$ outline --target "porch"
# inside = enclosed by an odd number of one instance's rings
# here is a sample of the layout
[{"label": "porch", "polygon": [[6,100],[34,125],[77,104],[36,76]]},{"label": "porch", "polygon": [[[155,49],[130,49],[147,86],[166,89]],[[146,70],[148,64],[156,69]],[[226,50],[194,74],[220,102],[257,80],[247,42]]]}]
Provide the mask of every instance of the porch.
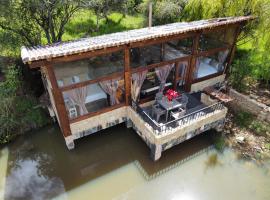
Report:
[{"label": "porch", "polygon": [[154,160],[158,160],[161,156],[162,152],[180,143],[193,137],[210,129],[215,129],[219,131],[222,129],[225,121],[225,117],[227,112],[227,108],[220,102],[203,93],[197,93],[187,94],[189,101],[187,105],[186,113],[181,117],[177,119],[170,118],[166,123],[164,116],[163,116],[158,123],[151,114],[151,107],[154,102],[150,102],[143,104],[137,104],[135,108],[133,106],[128,113],[128,125],[133,127],[135,130],[146,143],[151,150],[151,155]]}]

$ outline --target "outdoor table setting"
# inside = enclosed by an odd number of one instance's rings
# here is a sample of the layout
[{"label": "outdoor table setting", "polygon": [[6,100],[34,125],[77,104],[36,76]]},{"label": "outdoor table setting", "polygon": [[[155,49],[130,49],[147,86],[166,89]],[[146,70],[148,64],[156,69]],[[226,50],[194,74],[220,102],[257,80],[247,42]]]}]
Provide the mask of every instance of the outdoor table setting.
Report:
[{"label": "outdoor table setting", "polygon": [[168,116],[170,111],[180,108],[182,105],[181,100],[179,98],[180,95],[175,91],[171,90],[168,90],[166,94],[159,100],[157,102],[162,108],[166,110],[166,123],[168,120]]}]

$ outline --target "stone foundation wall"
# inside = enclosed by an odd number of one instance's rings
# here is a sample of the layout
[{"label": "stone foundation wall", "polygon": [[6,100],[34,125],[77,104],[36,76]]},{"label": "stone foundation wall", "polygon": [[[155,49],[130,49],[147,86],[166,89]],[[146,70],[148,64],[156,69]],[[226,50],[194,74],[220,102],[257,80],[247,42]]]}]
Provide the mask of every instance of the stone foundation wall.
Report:
[{"label": "stone foundation wall", "polygon": [[110,127],[121,123],[127,121],[127,107],[125,106],[120,108],[89,118],[78,122],[77,122],[70,124],[71,131],[72,133],[72,137],[74,140],[91,134],[96,132]]},{"label": "stone foundation wall", "polygon": [[219,131],[223,128],[225,122],[225,118],[227,113],[227,108],[210,113],[203,117],[197,120],[191,122],[182,126],[177,127],[159,135],[155,134],[152,128],[146,123],[143,120],[132,108],[127,108],[128,118],[132,124],[133,129],[135,130],[140,137],[144,140],[151,150],[151,156],[154,160],[158,160],[161,156],[162,151],[164,151],[176,145],[197,135],[208,130],[213,128]]},{"label": "stone foundation wall", "polygon": [[225,118],[223,118],[216,121],[206,124],[205,125],[201,127],[188,132],[183,135],[179,137],[169,141],[163,144],[162,145],[162,151],[164,151],[174,146],[192,138],[202,133],[211,129],[218,129],[223,127],[225,122]]},{"label": "stone foundation wall", "polygon": [[234,100],[233,101],[229,103],[230,108],[231,108],[235,111],[243,110],[251,113],[257,116],[259,120],[264,120],[268,122],[270,122],[270,107],[265,105],[265,104],[260,103],[246,95],[244,95],[238,92],[233,89],[230,89],[229,94]]},{"label": "stone foundation wall", "polygon": [[217,83],[220,83],[224,81],[225,80],[225,76],[227,75],[224,74],[210,79],[208,79],[204,81],[199,82],[191,85],[191,92],[194,92],[201,91],[206,87],[214,85]]},{"label": "stone foundation wall", "polygon": [[189,123],[171,130],[164,134],[156,136],[158,137],[157,143],[162,144],[169,142],[176,139],[184,136],[188,137],[188,135],[187,134],[194,131],[199,130],[203,132],[207,130],[207,125],[217,121],[225,119],[227,112],[227,108],[222,109],[224,110],[218,110],[214,112],[208,114],[204,116],[197,120],[191,121],[191,123]]}]

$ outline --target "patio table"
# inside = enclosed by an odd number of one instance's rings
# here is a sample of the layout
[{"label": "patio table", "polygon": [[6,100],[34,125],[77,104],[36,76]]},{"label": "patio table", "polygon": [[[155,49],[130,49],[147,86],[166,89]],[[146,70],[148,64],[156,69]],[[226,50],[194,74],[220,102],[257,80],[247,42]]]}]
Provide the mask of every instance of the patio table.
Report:
[{"label": "patio table", "polygon": [[157,101],[160,106],[166,110],[166,122],[168,121],[168,117],[169,111],[176,109],[182,106],[182,103],[178,101],[175,99],[174,99],[171,101],[168,100],[167,97],[164,96],[162,99]]}]

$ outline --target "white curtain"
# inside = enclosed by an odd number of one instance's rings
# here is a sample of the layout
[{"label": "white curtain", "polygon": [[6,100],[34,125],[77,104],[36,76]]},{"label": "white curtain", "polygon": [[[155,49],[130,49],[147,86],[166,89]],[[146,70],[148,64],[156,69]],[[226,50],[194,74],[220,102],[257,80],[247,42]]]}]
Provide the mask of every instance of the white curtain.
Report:
[{"label": "white curtain", "polygon": [[155,67],[155,71],[157,76],[161,83],[160,86],[160,91],[158,92],[162,92],[164,89],[165,88],[166,80],[170,72],[174,65],[175,64],[169,64],[164,66],[156,68]]},{"label": "white curtain", "polygon": [[183,85],[184,83],[186,72],[188,64],[188,61],[182,61],[184,62],[180,62],[179,65],[179,71],[177,75],[178,77],[180,76],[181,78],[179,82],[179,85]]},{"label": "white curtain", "polygon": [[179,71],[180,74],[177,75],[179,75],[183,78],[185,78],[185,73],[188,65],[188,61],[184,61],[179,63],[180,67],[179,65],[180,71],[179,69],[180,73]]},{"label": "white curtain", "polygon": [[218,59],[219,63],[224,64],[225,61],[228,55],[229,51],[230,50],[226,50],[226,51],[219,52],[218,57]]},{"label": "white curtain", "polygon": [[86,86],[82,86],[84,87],[73,89],[71,90],[66,92],[66,93],[68,97],[75,106],[76,104],[79,108],[79,111],[80,115],[83,115],[88,113],[88,111],[85,105],[85,101],[87,94],[87,88]]},{"label": "white curtain", "polygon": [[116,78],[118,79],[115,79],[103,81],[99,83],[102,88],[110,97],[110,105],[120,104],[118,103],[120,103],[116,95],[117,90],[119,86],[119,82],[120,78]]},{"label": "white curtain", "polygon": [[146,77],[148,70],[146,70],[144,71],[132,74],[131,87],[131,96],[133,101],[136,102],[137,102],[140,92],[142,85]]}]

